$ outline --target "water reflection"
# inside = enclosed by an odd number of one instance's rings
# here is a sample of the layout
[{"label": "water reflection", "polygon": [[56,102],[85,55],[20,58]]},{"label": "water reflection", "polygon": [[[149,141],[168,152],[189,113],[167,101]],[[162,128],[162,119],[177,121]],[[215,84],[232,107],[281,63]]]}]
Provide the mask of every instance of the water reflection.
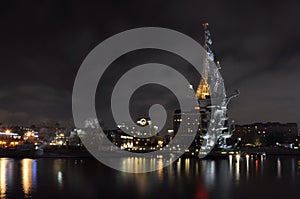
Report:
[{"label": "water reflection", "polygon": [[208,187],[212,187],[214,186],[216,173],[215,161],[209,160],[210,161],[206,161],[202,166],[203,170],[202,168],[202,172],[204,175],[205,181]]},{"label": "water reflection", "polygon": [[1,193],[0,197],[1,199],[6,197],[6,189],[7,177],[6,179],[7,173],[7,162],[8,164],[7,158],[6,160],[5,158],[0,160],[0,189]]},{"label": "water reflection", "polygon": [[177,166],[176,164],[177,168],[177,172],[179,176],[181,172],[180,173],[181,169],[181,163],[182,165],[181,160],[181,158],[179,158],[177,162]]},{"label": "water reflection", "polygon": [[259,163],[258,160],[255,160],[255,176],[258,176]]},{"label": "water reflection", "polygon": [[[161,157],[153,158],[131,157],[128,157],[130,158],[122,158],[121,161],[119,159],[115,159],[116,162],[120,162],[122,170],[134,173],[138,173],[142,170],[148,171],[147,170],[153,171],[157,168],[158,175],[161,175],[164,168],[163,165],[166,163],[175,161],[171,158],[165,158]],[[189,159],[185,159],[184,165],[187,165],[183,168],[185,168],[187,173],[188,173],[190,168],[189,163]],[[180,158],[178,162],[179,167],[175,167],[180,170],[180,165],[181,167],[180,160],[181,162]],[[168,165],[169,168],[171,168],[177,163],[173,163],[173,164]],[[111,161],[114,161],[113,157]]]},{"label": "water reflection", "polygon": [[[231,191],[233,187],[238,187],[243,183],[257,179],[265,175],[267,179],[271,176],[277,177],[276,173],[272,174],[272,170],[268,170],[269,167],[277,168],[277,160],[270,159],[266,165],[266,158],[259,156],[252,156],[248,155],[243,157],[238,154],[236,155],[231,155],[228,159],[212,160],[201,160],[197,159],[181,158],[166,168],[160,169],[154,172],[154,176],[150,174],[145,175],[137,174],[133,174],[138,185],[139,197],[144,197],[149,189],[155,189],[151,183],[152,181],[159,182],[156,187],[167,186],[165,189],[176,186],[177,187],[185,186],[185,183],[193,182],[191,186],[197,189],[192,198],[197,197],[200,195],[204,197],[208,195],[214,198],[213,190],[221,190],[224,195],[223,198],[231,198]],[[129,167],[145,166],[145,163],[143,159],[128,159],[124,161],[124,166]],[[159,165],[163,163],[162,159],[155,159],[155,158],[150,161],[152,165]],[[123,182],[131,178],[129,174],[122,174]],[[186,194],[179,188],[176,192],[183,195]],[[201,190],[197,190],[201,187]]]},{"label": "water reflection", "polygon": [[149,186],[147,181],[147,177],[145,173],[140,173],[142,174],[135,174],[135,179],[137,182],[138,189],[136,190],[138,190],[140,195],[143,196],[147,193],[147,187]]},{"label": "water reflection", "polygon": [[[228,180],[232,181],[237,186],[241,181],[245,182],[258,177],[265,174],[268,175],[271,170],[264,170],[265,159],[264,157],[247,155],[242,157],[239,155],[231,155],[225,160],[204,160],[200,161],[202,169],[203,178],[207,187],[215,187],[219,180],[220,182],[224,182],[224,184],[228,184]],[[277,164],[270,160],[270,167],[273,167]],[[224,185],[219,185],[222,186]]]},{"label": "water reflection", "polygon": [[229,155],[229,175],[232,176],[232,162],[233,156],[231,155]]},{"label": "water reflection", "polygon": [[281,172],[281,168],[282,170],[281,165],[281,161],[279,157],[277,159],[277,178],[281,178],[282,177]]},{"label": "water reflection", "polygon": [[[169,166],[150,173],[138,174],[134,174],[115,171],[104,166],[95,160],[91,159],[87,159],[78,161],[73,159],[20,159],[0,158],[0,198],[42,198],[49,197],[49,198],[73,196],[77,198],[84,198],[85,195],[90,194],[90,198],[109,198],[112,194],[117,197],[130,198],[161,198],[168,194],[168,198],[236,198],[235,194],[240,193],[232,190],[246,191],[242,187],[246,187],[251,191],[251,185],[255,185],[253,189],[249,194],[253,192],[254,188],[263,190],[269,187],[263,184],[271,184],[274,182],[292,182],[296,185],[300,185],[300,157],[272,156],[263,157],[250,155],[246,156],[232,155],[227,159],[205,160],[182,158],[179,159]],[[145,167],[149,163],[151,167],[162,166],[163,162],[171,160],[159,158],[150,159],[148,163],[144,158],[127,158],[122,160],[124,167],[138,168]],[[259,182],[263,186],[257,185]],[[275,191],[278,189],[270,188]]]},{"label": "water reflection", "polygon": [[240,155],[237,155],[235,156],[236,160],[236,181],[239,182],[240,178],[240,171],[241,173],[240,168]]},{"label": "water reflection", "polygon": [[188,175],[189,175],[190,167],[190,159],[188,158],[186,159],[185,160],[185,174]]},{"label": "water reflection", "polygon": [[35,190],[36,190],[37,182],[37,164],[36,160],[28,159],[16,160],[9,158],[0,158],[0,198],[10,198],[10,195],[13,195],[13,197],[16,197],[12,190],[14,190],[14,191],[19,189],[19,184],[21,185],[22,193],[18,193],[19,197],[25,197],[23,198],[31,197],[31,193]]},{"label": "water reflection", "polygon": [[246,158],[246,178],[248,181],[249,177],[249,157],[251,156],[247,155],[245,156]]},{"label": "water reflection", "polygon": [[294,182],[296,178],[296,173],[295,175],[296,171],[296,167],[295,169],[296,166],[295,162],[295,158],[291,158],[291,177]]},{"label": "water reflection", "polygon": [[36,189],[36,175],[37,171],[36,164],[36,160],[30,159],[23,159],[21,162],[22,181],[22,185],[25,198],[30,196],[32,191]]},{"label": "water reflection", "polygon": [[13,168],[14,164],[13,160],[12,160],[5,158],[0,158],[0,198],[6,198],[7,196],[7,192],[8,188],[13,186]]},{"label": "water reflection", "polygon": [[[62,159],[56,159],[54,160],[53,169],[54,173],[52,174],[54,174],[57,181],[58,187],[59,189],[63,189],[63,176],[64,164],[64,160]],[[77,160],[76,159],[74,163],[77,164]]]},{"label": "water reflection", "polygon": [[60,171],[58,171],[57,176],[57,180],[60,188],[64,187],[63,186],[63,173]]},{"label": "water reflection", "polygon": [[158,159],[158,168],[161,168],[157,170],[158,178],[161,183],[163,180],[163,163],[162,159]]},{"label": "water reflection", "polygon": [[297,176],[299,176],[300,174],[300,160],[298,160],[297,163]]}]

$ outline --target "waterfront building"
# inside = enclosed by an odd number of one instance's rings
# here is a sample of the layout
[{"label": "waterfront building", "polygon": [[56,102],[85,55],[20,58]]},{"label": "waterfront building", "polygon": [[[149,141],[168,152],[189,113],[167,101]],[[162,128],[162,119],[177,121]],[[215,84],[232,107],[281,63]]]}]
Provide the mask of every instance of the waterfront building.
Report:
[{"label": "waterfront building", "polygon": [[39,136],[37,131],[35,131],[31,128],[19,126],[16,126],[12,127],[5,127],[0,129],[0,147],[3,148],[14,148],[19,146],[25,144],[39,145]]},{"label": "waterfront building", "polygon": [[239,125],[233,125],[235,130],[233,134],[232,139],[236,142],[238,146],[250,146],[248,147],[255,146],[277,146],[293,148],[296,147],[297,149],[299,144],[298,137],[298,130],[297,123],[287,123],[283,124],[278,122],[269,122],[267,123],[258,123]]},{"label": "waterfront building", "polygon": [[[158,131],[158,127],[153,125],[149,117],[139,117],[136,122],[138,125],[144,127],[149,127],[144,129],[142,128],[137,128],[129,123],[125,123],[125,122],[118,125],[118,128],[110,130],[105,130],[105,133],[112,143],[118,147],[125,150],[134,151],[144,151],[155,150],[159,147],[162,147],[164,144],[163,138],[157,135]],[[129,134],[125,133],[128,132]]]}]

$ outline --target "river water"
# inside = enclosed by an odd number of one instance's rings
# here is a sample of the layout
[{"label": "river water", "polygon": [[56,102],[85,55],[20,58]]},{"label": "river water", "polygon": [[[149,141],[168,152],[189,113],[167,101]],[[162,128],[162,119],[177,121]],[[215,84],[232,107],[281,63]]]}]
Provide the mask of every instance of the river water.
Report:
[{"label": "river water", "polygon": [[[164,168],[154,172],[142,174],[133,174],[121,172],[111,169],[95,160],[91,158],[83,159],[56,159],[52,158],[36,159],[20,159],[0,158],[0,198],[111,198],[152,198],[156,199],[163,198],[253,198],[286,198],[288,197],[299,198],[300,194],[300,156],[271,156],[254,158],[248,157],[230,156],[229,159],[212,160],[186,159],[182,158],[170,165]],[[132,164],[138,164],[142,160],[136,159]],[[160,161],[160,158],[154,161]]]}]

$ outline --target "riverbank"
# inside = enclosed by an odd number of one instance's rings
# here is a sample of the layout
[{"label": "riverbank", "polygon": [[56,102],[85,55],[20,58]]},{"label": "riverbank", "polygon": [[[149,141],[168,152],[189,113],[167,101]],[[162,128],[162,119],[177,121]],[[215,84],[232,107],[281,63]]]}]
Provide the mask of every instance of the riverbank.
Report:
[{"label": "riverbank", "polygon": [[[80,148],[70,147],[71,148],[63,147],[46,147],[42,149],[22,149],[22,150],[14,148],[8,148],[0,149],[0,157],[24,158],[82,158],[90,158],[94,157],[89,153],[89,151],[84,148]],[[214,150],[205,156],[205,159],[220,159],[227,158],[231,155],[236,155],[238,154],[242,156],[251,155],[255,156],[256,155],[270,156],[273,155],[282,156],[286,155],[293,156],[300,156],[300,150],[297,150],[288,148],[266,147],[261,147],[253,148],[245,147],[243,148],[234,149],[228,150]],[[185,153],[182,157],[185,158],[198,158],[198,155],[193,155]]]}]

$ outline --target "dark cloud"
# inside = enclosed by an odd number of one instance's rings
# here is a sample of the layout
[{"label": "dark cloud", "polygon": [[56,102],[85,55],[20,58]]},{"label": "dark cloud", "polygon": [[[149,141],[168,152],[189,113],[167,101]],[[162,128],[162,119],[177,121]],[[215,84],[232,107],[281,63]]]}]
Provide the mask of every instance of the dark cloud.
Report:
[{"label": "dark cloud", "polygon": [[35,84],[25,84],[15,86],[8,86],[8,88],[3,88],[0,93],[1,106],[4,107],[0,112],[0,122],[4,123],[13,124],[25,124],[34,123],[38,121],[52,118],[58,120],[65,120],[69,118],[71,114],[71,106],[70,101],[71,95],[71,91],[68,91],[60,89],[55,89],[51,87],[43,85]]},{"label": "dark cloud", "polygon": [[71,95],[73,83],[78,69],[85,56],[100,42],[112,35],[128,29],[146,26],[157,26],[174,29],[184,33],[203,43],[202,22],[209,21],[214,43],[214,50],[223,67],[222,72],[229,93],[236,89],[240,89],[241,93],[240,97],[233,100],[230,106],[230,117],[241,123],[257,121],[299,121],[300,115],[298,108],[300,104],[300,94],[298,90],[300,69],[300,50],[299,5],[298,1],[203,1],[127,1],[112,1],[98,1],[86,3],[74,1],[39,1],[23,2],[11,1],[1,2],[0,9],[0,21],[1,25],[0,40],[0,64],[1,68],[0,89],[0,120],[10,122],[30,122],[50,118],[64,120],[71,118]]}]

